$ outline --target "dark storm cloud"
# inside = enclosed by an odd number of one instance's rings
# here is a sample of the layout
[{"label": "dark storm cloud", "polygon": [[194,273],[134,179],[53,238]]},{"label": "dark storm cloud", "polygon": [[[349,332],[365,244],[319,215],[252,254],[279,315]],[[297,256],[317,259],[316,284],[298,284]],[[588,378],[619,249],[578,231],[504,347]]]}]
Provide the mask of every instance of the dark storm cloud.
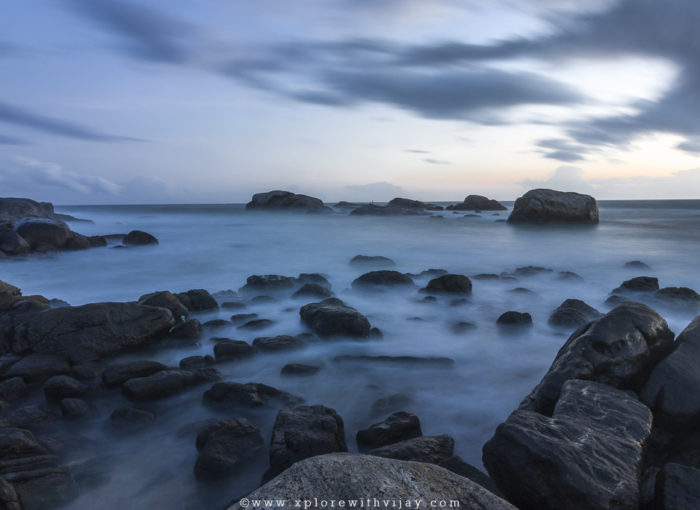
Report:
[{"label": "dark storm cloud", "polygon": [[123,142],[144,141],[139,139],[108,134],[97,131],[87,127],[64,120],[37,114],[24,109],[0,102],[0,122],[7,123],[14,125],[32,129],[46,133],[59,136],[83,140],[101,142]]}]

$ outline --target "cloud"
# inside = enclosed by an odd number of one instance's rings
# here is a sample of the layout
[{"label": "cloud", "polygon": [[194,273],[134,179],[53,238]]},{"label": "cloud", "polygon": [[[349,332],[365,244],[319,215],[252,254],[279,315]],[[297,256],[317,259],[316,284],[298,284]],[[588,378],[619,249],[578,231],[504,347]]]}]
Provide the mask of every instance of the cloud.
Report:
[{"label": "cloud", "polygon": [[0,145],[25,145],[29,142],[27,142],[21,139],[10,136],[0,134]]},{"label": "cloud", "polygon": [[431,152],[426,150],[416,149],[405,149],[402,151],[407,153],[424,154],[430,154]]},{"label": "cloud", "polygon": [[104,142],[126,142],[145,141],[141,139],[108,134],[68,121],[34,113],[24,109],[0,102],[0,122],[3,122],[28,128],[54,135],[89,141]]},{"label": "cloud", "polygon": [[398,196],[406,194],[405,189],[388,182],[376,182],[362,185],[348,185],[343,187],[340,194],[343,200],[354,201],[387,201]]},{"label": "cloud", "polygon": [[437,165],[450,165],[452,164],[448,161],[444,160],[440,160],[432,158],[424,158],[423,161],[430,164]]},{"label": "cloud", "polygon": [[580,161],[585,159],[584,155],[589,149],[582,145],[571,143],[569,140],[553,138],[554,139],[544,139],[536,142],[536,146],[543,150],[538,151],[544,154],[546,158],[567,162],[573,162]]},{"label": "cloud", "polygon": [[680,143],[677,148],[684,151],[695,154],[700,154],[700,138],[696,138],[694,139],[690,139]]}]

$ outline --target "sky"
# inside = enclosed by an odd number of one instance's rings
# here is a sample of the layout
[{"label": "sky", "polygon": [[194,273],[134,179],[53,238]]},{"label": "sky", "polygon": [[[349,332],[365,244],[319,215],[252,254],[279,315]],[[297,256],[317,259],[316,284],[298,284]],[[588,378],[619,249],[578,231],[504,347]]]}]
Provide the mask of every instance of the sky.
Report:
[{"label": "sky", "polygon": [[254,192],[281,189],[317,196],[324,200],[387,200],[399,195],[424,200],[460,200],[473,193],[510,201],[534,186],[584,192],[601,199],[700,198],[700,3],[696,0],[298,0],[12,0],[4,3],[0,24],[0,194],[46,200],[57,204],[246,202]]}]

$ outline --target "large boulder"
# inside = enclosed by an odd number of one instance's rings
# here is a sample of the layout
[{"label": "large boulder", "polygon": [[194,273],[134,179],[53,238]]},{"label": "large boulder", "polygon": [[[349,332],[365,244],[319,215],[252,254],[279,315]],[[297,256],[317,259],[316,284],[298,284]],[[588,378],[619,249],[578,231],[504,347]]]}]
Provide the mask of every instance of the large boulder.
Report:
[{"label": "large boulder", "polygon": [[392,270],[379,270],[366,273],[355,279],[352,283],[353,289],[360,290],[374,290],[381,289],[385,287],[395,287],[412,286],[414,282],[409,276],[400,272]]},{"label": "large boulder", "polygon": [[30,199],[22,198],[0,198],[0,223],[14,223],[22,218],[29,217],[48,218],[53,216],[53,206],[49,203],[40,203]]},{"label": "large boulder", "polygon": [[263,450],[265,446],[265,442],[258,427],[245,418],[238,418],[213,422],[198,434],[196,444],[199,454],[194,467],[194,475],[200,479],[216,479],[225,477],[245,466],[247,461]]},{"label": "large boulder", "polygon": [[576,328],[596,319],[602,316],[600,312],[583,301],[578,299],[567,299],[553,311],[548,321],[550,325],[565,328]]},{"label": "large boulder", "polygon": [[355,309],[346,305],[340,300],[336,298],[330,298],[320,302],[304,305],[300,310],[300,317],[302,321],[321,337],[344,336],[358,338],[369,338],[371,326],[367,318]]},{"label": "large boulder", "polygon": [[28,243],[32,250],[37,250],[46,248],[59,249],[64,248],[67,242],[72,236],[72,232],[66,223],[58,220],[47,218],[40,218],[28,217],[17,221],[13,226],[16,233],[20,236]]},{"label": "large boulder", "polygon": [[484,445],[483,462],[498,487],[512,503],[524,510],[637,510],[639,502],[639,479],[644,445],[651,432],[652,415],[648,408],[636,399],[633,394],[591,381],[569,380],[563,387],[551,418],[536,412],[520,409],[511,414],[505,423],[499,425],[493,438]]},{"label": "large boulder", "polygon": [[274,190],[269,192],[254,194],[251,200],[246,206],[246,210],[286,210],[312,212],[331,212],[330,208],[325,206],[321,200],[317,198],[301,194],[297,194],[287,191]]},{"label": "large boulder", "polygon": [[537,386],[521,404],[521,409],[527,409],[550,415],[558,398],[561,387],[569,379],[595,380],[617,388],[638,390],[647,378],[652,368],[672,350],[674,336],[663,317],[647,306],[639,303],[627,302],[620,305],[601,318],[576,330],[560,350],[550,368]]},{"label": "large boulder", "polygon": [[228,339],[219,339],[214,347],[214,353],[217,361],[221,361],[238,359],[250,357],[256,353],[257,349],[252,346],[245,341]]},{"label": "large boulder", "polygon": [[264,293],[291,290],[297,284],[297,279],[292,277],[277,275],[252,275],[247,278],[245,285],[239,289],[239,292],[244,293]]},{"label": "large boulder", "polygon": [[496,211],[507,210],[504,206],[497,201],[480,195],[468,195],[462,203],[458,203],[447,207],[448,210],[462,210],[479,211],[477,210],[486,211]]},{"label": "large boulder", "polygon": [[98,358],[160,338],[165,335],[174,324],[172,313],[166,309],[127,303],[89,303],[82,306],[51,309],[29,316],[25,322],[15,326],[13,336],[10,344],[13,351],[19,353],[30,351],[63,355],[75,363]]},{"label": "large boulder", "polygon": [[214,297],[205,289],[192,289],[185,292],[176,294],[176,296],[182,303],[185,307],[191,311],[202,311],[217,310],[219,307],[218,303]]},{"label": "large boulder", "polygon": [[280,410],[275,421],[270,449],[270,468],[265,475],[267,479],[272,478],[299,460],[322,454],[347,451],[343,420],[334,410],[320,405],[313,405]]},{"label": "large boulder", "polygon": [[694,319],[683,331],[678,337],[675,343],[675,350],[655,367],[640,394],[641,400],[651,408],[657,423],[670,429],[691,430],[697,429],[700,425],[700,370],[700,316]]},{"label": "large boulder", "polygon": [[653,292],[659,290],[658,278],[645,276],[640,276],[624,281],[618,288],[614,289],[613,293],[628,292]]},{"label": "large boulder", "polygon": [[423,291],[428,293],[439,294],[470,294],[472,290],[472,284],[469,278],[463,275],[455,274],[445,274],[431,280]]},{"label": "large boulder", "polygon": [[[392,501],[419,500],[420,508],[428,508],[431,501],[459,502],[459,508],[463,510],[517,510],[513,506],[470,480],[434,465],[394,460],[371,456],[345,453],[334,453],[301,460],[277,477],[247,496],[247,501],[269,500],[312,501],[316,498],[322,501],[339,501],[356,500],[365,496]],[[238,502],[228,510],[240,510],[242,506]]]},{"label": "large boulder", "polygon": [[383,256],[377,256],[357,255],[351,259],[349,263],[351,266],[366,267],[370,266],[373,267],[393,267],[397,264],[393,260],[387,257]]},{"label": "large boulder", "polygon": [[569,192],[563,192],[547,189],[535,189],[529,191],[515,201],[514,207],[508,219],[508,223],[536,223],[557,222],[591,224],[597,224],[599,220],[599,214],[596,201],[592,196]]}]

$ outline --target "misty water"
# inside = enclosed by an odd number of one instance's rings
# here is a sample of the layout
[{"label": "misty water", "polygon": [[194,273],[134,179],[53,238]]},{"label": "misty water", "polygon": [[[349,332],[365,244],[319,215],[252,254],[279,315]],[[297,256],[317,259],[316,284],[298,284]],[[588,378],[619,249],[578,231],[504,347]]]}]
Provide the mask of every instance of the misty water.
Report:
[{"label": "misty water", "polygon": [[[542,376],[570,332],[547,325],[548,316],[565,298],[580,298],[604,313],[611,308],[603,302],[622,281],[640,275],[658,276],[661,286],[686,286],[699,290],[700,201],[602,202],[598,227],[515,227],[504,222],[508,212],[470,217],[445,211],[442,219],[422,217],[356,217],[345,214],[313,215],[246,213],[241,205],[58,207],[56,211],[90,219],[95,223],[71,223],[72,229],[87,235],[145,230],[159,238],[160,245],[127,249],[99,248],[3,262],[2,279],[22,288],[24,295],[40,294],[76,305],[100,301],[132,301],[152,291],[203,288],[213,292],[239,289],[252,274],[295,275],[316,272],[326,275],[336,296],[366,315],[384,334],[382,340],[317,340],[302,350],[273,354],[262,353],[245,360],[217,364],[224,381],[261,382],[303,397],[307,404],[322,404],[337,410],[344,420],[349,450],[356,451],[355,433],[386,416],[369,414],[373,401],[399,392],[411,398],[402,408],[420,416],[424,435],[450,434],[455,440],[455,454],[481,468],[481,446]],[[211,385],[205,384],[176,397],[141,406],[156,411],[157,422],[135,435],[116,435],[109,424],[111,411],[128,403],[117,389],[92,402],[93,415],[81,424],[71,423],[68,431],[74,438],[71,462],[94,462],[95,485],[66,508],[216,508],[258,486],[267,464],[265,456],[222,484],[196,482],[192,472],[196,456],[194,423],[209,418],[245,416],[261,427],[268,445],[277,408],[216,412],[202,406],[202,393]],[[552,272],[509,279],[473,280],[473,292],[466,302],[453,303],[453,298],[443,297],[426,304],[419,290],[430,278],[415,278],[415,288],[369,294],[352,291],[351,282],[366,270],[348,265],[356,254],[389,256],[400,272],[417,273],[433,267],[464,275],[511,272],[519,267],[532,265],[550,268]],[[264,331],[244,331],[231,327],[206,333],[197,345],[154,349],[130,355],[132,359],[153,359],[175,366],[185,356],[213,354],[212,336],[251,341],[256,337],[307,332],[299,317],[299,307],[314,300],[277,296],[274,302],[249,304],[245,311],[275,321]],[[455,361],[452,368],[333,362],[338,354],[373,354],[451,357]],[[495,319],[508,309],[531,313],[534,327],[513,333],[497,328]],[[317,376],[301,378],[280,377],[280,367],[292,361],[324,364]],[[677,334],[692,318],[693,312],[652,303]],[[236,311],[193,315],[202,322],[216,318],[228,319]],[[652,269],[627,269],[622,266],[629,260],[644,260]],[[456,333],[453,325],[463,320],[477,327]],[[560,271],[575,271],[582,279],[562,279]]]}]

